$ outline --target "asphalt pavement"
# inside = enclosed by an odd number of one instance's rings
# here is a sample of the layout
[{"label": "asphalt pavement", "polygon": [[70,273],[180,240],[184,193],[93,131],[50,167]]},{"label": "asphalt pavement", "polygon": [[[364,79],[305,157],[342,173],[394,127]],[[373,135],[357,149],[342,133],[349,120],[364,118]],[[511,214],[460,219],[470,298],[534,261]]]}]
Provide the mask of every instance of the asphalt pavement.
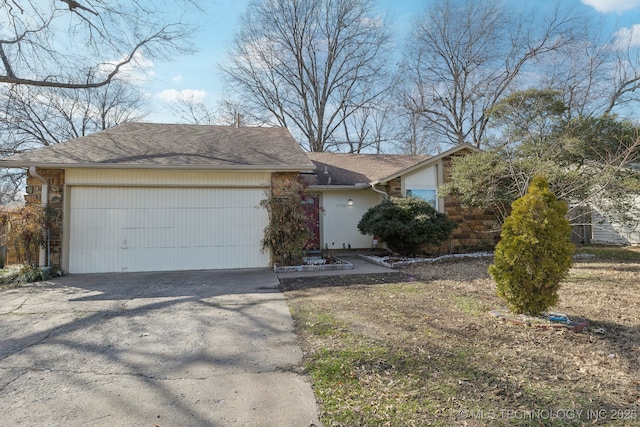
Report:
[{"label": "asphalt pavement", "polygon": [[317,408],[311,386],[302,370],[302,352],[296,341],[292,319],[274,272],[266,269],[248,270],[70,275],[45,282],[0,291],[0,412],[3,425],[48,426],[308,426],[312,423],[318,425]]}]

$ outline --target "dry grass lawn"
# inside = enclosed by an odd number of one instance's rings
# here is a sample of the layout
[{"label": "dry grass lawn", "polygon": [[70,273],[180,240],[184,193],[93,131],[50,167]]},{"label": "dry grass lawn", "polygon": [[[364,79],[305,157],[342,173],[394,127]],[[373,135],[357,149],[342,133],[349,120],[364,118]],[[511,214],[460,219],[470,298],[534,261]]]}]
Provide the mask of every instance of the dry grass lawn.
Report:
[{"label": "dry grass lawn", "polygon": [[576,262],[560,293],[560,303],[554,310],[591,319],[591,326],[580,333],[505,324],[487,314],[489,310],[503,305],[496,295],[495,284],[487,274],[488,259],[441,262],[408,267],[390,275],[340,277],[285,280],[283,284],[305,355],[306,368],[311,378],[320,407],[322,419],[326,426],[525,425],[540,426],[587,425],[640,426],[640,261],[611,261],[599,257]]}]

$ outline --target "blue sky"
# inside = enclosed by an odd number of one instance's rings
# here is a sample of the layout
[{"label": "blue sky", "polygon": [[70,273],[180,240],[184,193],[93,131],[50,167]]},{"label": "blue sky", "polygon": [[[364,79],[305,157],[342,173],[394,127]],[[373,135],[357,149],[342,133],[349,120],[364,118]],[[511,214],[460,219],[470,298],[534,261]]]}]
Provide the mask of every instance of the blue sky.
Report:
[{"label": "blue sky", "polygon": [[[148,62],[145,76],[145,80],[142,86],[146,94],[150,98],[151,114],[146,120],[157,122],[175,122],[176,118],[166,108],[168,102],[181,92],[214,106],[224,91],[224,84],[217,65],[226,59],[225,47],[239,27],[240,19],[251,0],[217,0],[207,3],[204,16],[195,14],[185,17],[201,28],[193,37],[193,44],[198,53],[186,56],[177,56],[170,62]],[[567,7],[581,14],[588,14],[605,19],[617,28],[630,30],[637,24],[635,32],[640,41],[640,0],[559,0],[561,7]],[[422,13],[430,0],[378,0],[380,10],[390,13],[399,48],[401,46],[414,18]],[[542,9],[554,7],[556,0],[536,0],[534,7]],[[505,0],[531,8],[532,3],[527,0]]]}]

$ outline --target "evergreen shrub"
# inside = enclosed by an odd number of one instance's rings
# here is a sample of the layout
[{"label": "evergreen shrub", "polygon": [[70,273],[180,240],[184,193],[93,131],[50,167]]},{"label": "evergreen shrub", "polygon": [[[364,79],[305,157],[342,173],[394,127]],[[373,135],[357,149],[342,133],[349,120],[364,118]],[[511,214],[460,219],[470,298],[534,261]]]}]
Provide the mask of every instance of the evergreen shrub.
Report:
[{"label": "evergreen shrub", "polygon": [[369,209],[363,216],[358,225],[359,231],[363,234],[369,234],[377,236],[386,244],[390,250],[404,256],[414,256],[424,245],[438,245],[448,239],[456,225],[446,214],[438,212],[426,201],[415,197],[401,198],[392,197],[384,200],[379,204]]},{"label": "evergreen shrub", "polygon": [[575,248],[570,239],[571,227],[566,217],[567,211],[567,204],[557,199],[549,189],[549,184],[543,176],[536,175],[531,182],[527,194],[512,203],[512,211],[503,224],[500,243],[496,246],[494,263],[489,268],[489,272],[497,284],[498,296],[504,299],[513,313],[537,315],[557,303],[560,283],[567,275],[572,263],[572,258]]}]

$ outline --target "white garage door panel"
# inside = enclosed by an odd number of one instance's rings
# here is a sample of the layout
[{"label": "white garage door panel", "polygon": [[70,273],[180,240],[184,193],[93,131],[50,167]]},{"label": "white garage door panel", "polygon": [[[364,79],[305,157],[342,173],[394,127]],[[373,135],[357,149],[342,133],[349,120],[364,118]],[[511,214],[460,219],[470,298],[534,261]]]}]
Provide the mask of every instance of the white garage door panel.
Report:
[{"label": "white garage door panel", "polygon": [[268,266],[269,256],[260,252],[260,242],[267,219],[266,211],[257,207],[264,194],[263,189],[175,188],[71,187],[69,271],[73,273],[95,272],[150,271],[263,267]]}]

